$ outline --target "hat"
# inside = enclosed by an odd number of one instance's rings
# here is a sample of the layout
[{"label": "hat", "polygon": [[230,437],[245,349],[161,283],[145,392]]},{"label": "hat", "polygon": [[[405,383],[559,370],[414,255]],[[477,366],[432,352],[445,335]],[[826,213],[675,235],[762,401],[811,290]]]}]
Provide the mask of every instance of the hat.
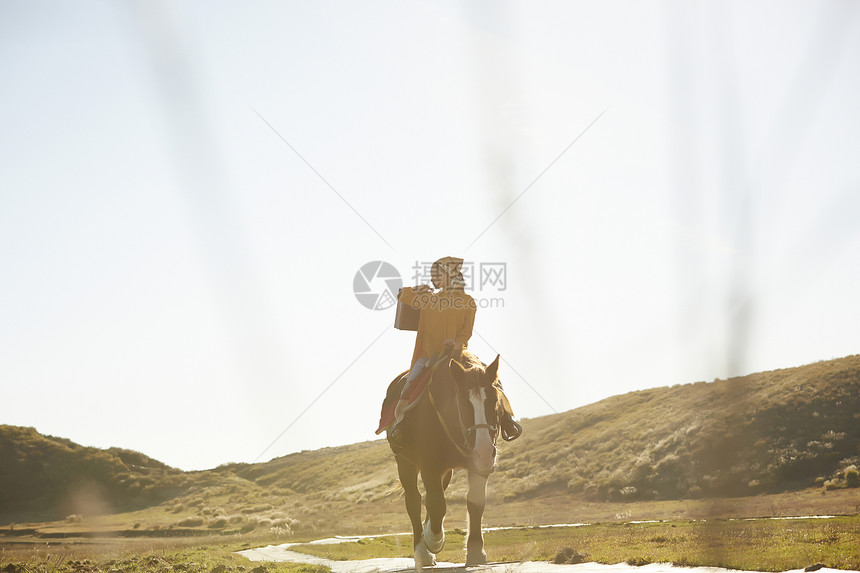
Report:
[{"label": "hat", "polygon": [[461,269],[464,260],[461,258],[447,256],[439,259],[433,263],[433,268],[437,269],[447,276],[450,280],[450,286],[457,288],[464,288],[465,282]]}]

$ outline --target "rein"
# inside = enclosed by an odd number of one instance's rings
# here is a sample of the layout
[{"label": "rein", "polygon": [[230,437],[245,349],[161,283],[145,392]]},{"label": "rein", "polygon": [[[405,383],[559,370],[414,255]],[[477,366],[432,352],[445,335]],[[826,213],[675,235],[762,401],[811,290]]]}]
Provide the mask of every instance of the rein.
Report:
[{"label": "rein", "polygon": [[433,373],[431,373],[431,377],[428,383],[428,396],[440,423],[445,433],[449,439],[457,449],[460,454],[467,458],[471,455],[467,451],[452,435],[451,432],[434,399],[431,384],[433,380]]}]

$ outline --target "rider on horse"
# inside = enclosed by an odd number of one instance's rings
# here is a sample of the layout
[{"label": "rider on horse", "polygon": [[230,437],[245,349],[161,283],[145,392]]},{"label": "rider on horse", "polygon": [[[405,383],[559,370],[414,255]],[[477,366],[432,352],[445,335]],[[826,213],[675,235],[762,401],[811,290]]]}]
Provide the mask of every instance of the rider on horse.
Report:
[{"label": "rider on horse", "polygon": [[[410,387],[421,374],[444,359],[452,358],[459,359],[466,348],[472,332],[477,306],[473,298],[464,291],[465,282],[461,269],[463,259],[452,257],[443,257],[432,264],[431,279],[435,288],[440,289],[435,294],[428,284],[403,288],[398,296],[401,303],[420,310],[416,341],[409,373],[394,412],[395,418],[393,426],[388,431],[389,439],[397,441],[397,425],[415,402],[407,399]],[[521,430],[506,411],[501,422],[502,433],[508,436],[517,436]]]}]

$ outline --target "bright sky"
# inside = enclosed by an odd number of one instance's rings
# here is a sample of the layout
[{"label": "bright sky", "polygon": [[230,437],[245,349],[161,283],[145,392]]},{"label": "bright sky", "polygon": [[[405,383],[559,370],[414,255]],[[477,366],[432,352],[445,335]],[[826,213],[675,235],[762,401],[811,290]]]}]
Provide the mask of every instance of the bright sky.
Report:
[{"label": "bright sky", "polygon": [[28,426],[90,446],[133,448],[181,469],[205,469],[229,462],[263,461],[296,451],[374,439],[381,398],[390,379],[409,365],[415,334],[392,329],[393,309],[369,311],[353,295],[354,274],[369,261],[387,261],[412,285],[415,264],[454,254],[474,264],[504,263],[506,287],[474,281],[472,295],[481,302],[470,347],[486,362],[502,354],[501,378],[519,416],[535,418],[634,390],[792,366],[860,352],[860,73],[860,5],[852,1],[796,2],[557,2],[437,1],[301,2],[50,2],[0,1],[0,422]]}]

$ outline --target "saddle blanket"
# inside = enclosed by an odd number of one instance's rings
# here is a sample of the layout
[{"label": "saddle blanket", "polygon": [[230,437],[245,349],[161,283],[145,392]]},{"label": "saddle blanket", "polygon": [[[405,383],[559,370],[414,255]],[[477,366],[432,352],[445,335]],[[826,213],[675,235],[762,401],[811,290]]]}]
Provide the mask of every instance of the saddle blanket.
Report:
[{"label": "saddle blanket", "polygon": [[389,386],[382,407],[379,425],[375,433],[379,434],[390,429],[397,422],[395,411],[399,402],[404,399],[405,403],[401,408],[405,412],[412,408],[424,394],[428,386],[434,367],[427,368],[418,375],[403,393],[403,389],[410,371],[404,372],[393,380]]}]

